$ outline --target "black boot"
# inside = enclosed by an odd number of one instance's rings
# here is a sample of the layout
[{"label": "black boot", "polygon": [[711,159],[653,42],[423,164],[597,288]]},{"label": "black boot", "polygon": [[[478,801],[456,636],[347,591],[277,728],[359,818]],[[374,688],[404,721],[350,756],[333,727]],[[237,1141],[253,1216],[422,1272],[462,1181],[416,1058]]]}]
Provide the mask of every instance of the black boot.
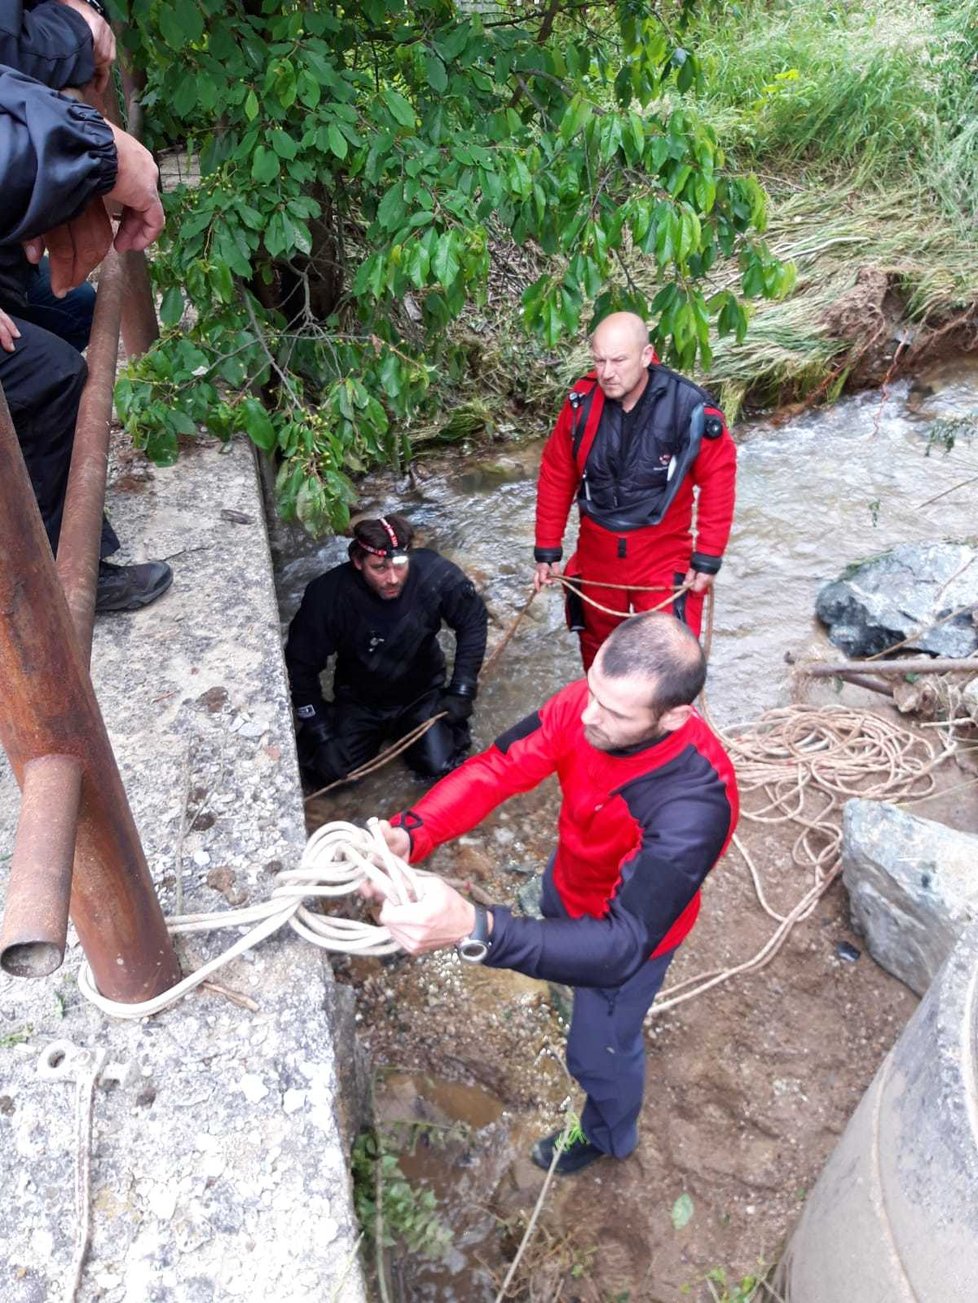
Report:
[{"label": "black boot", "polygon": [[558,1175],[571,1174],[581,1170],[606,1154],[588,1141],[579,1127],[575,1127],[568,1136],[563,1128],[537,1141],[532,1147],[531,1158],[535,1164],[545,1170],[549,1170],[553,1161],[555,1149],[561,1141],[560,1152],[553,1169]]},{"label": "black boot", "polygon": [[96,613],[135,611],[152,603],[170,587],[173,577],[171,568],[164,562],[154,561],[128,566],[117,565],[102,559],[99,564],[95,609]]}]

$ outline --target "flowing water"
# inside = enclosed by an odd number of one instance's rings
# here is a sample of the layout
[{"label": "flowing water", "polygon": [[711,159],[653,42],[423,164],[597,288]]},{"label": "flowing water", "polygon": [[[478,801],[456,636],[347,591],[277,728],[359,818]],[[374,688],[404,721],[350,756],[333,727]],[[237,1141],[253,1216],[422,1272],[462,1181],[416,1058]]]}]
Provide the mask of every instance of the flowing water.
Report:
[{"label": "flowing water", "polygon": [[[956,360],[885,393],[868,392],[780,424],[768,421],[747,422],[735,430],[740,452],[735,530],[718,583],[709,683],[710,710],[720,724],[744,721],[791,699],[791,665],[828,646],[812,615],[816,592],[849,565],[904,541],[971,537],[976,531],[975,487],[963,483],[978,474],[978,451],[963,434],[978,421],[978,361]],[[362,509],[374,513],[399,509],[409,515],[426,542],[457,562],[480,586],[491,612],[490,648],[507,629],[529,593],[536,471],[540,448],[535,446],[421,464],[408,481],[373,475],[362,484]],[[491,1218],[473,1215],[472,1154],[496,1168],[506,1160],[506,1137],[491,1101],[455,1098],[458,1090],[428,1078],[395,1077],[379,1092],[381,1117],[405,1125],[464,1122],[479,1139],[466,1149],[423,1146],[405,1161],[411,1175],[437,1190],[448,1220],[458,1232],[448,1264],[413,1277],[408,1297],[444,1303],[493,1297],[490,1281],[478,1263],[492,1256],[484,1242],[492,1233]],[[476,745],[483,745],[580,672],[576,639],[565,632],[559,595],[551,591],[537,598],[480,694],[473,723]],[[285,620],[295,610],[306,582],[345,557],[345,539],[318,544],[292,534],[278,540],[280,599]],[[419,784],[396,762],[322,811],[321,818],[360,817],[401,808],[417,796]],[[535,811],[514,811],[496,814],[486,828],[492,851],[502,859],[538,861],[545,855],[550,833]],[[942,438],[954,427],[959,436],[949,451]]]},{"label": "flowing water", "polygon": [[[789,699],[790,659],[801,659],[824,640],[812,614],[817,589],[852,563],[906,541],[970,536],[978,526],[976,486],[954,487],[978,473],[978,449],[961,436],[950,451],[932,439],[936,423],[978,416],[978,362],[956,361],[910,383],[902,382],[885,395],[873,390],[782,424],[756,420],[738,427],[739,461],[736,519],[731,541],[718,582],[709,686],[711,712],[721,724],[745,720]],[[365,511],[404,510],[429,544],[460,564],[480,585],[493,617],[490,647],[511,622],[529,593],[538,444],[488,457],[443,459],[435,469],[422,462],[414,476],[399,483],[384,474],[370,477],[361,485]],[[553,589],[537,598],[480,696],[475,718],[476,741],[483,744],[581,671],[574,637],[564,630],[560,596]],[[322,544],[291,535],[279,576],[283,617],[291,616],[309,579],[345,558],[346,540],[334,538]],[[569,529],[565,556],[574,537]]]}]

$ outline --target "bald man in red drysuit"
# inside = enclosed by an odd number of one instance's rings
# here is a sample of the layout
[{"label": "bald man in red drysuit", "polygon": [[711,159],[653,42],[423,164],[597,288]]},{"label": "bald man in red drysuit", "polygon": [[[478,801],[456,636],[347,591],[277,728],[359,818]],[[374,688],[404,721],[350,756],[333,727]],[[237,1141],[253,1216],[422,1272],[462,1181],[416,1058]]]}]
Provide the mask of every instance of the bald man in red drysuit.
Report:
[{"label": "bald man in red drysuit", "polygon": [[[576,496],[581,519],[576,554],[567,562],[566,576],[581,576],[580,595],[568,594],[568,624],[579,633],[585,669],[589,668],[606,636],[629,614],[659,606],[679,585],[690,584],[669,608],[699,636],[704,598],[720,567],[732,523],[735,490],[736,450],[722,413],[707,392],[658,362],[643,321],[636,314],[621,312],[605,317],[590,339],[594,370],[574,384],[544,450],[538,484],[535,549],[537,591],[560,573],[562,539],[572,501]],[[583,599],[590,598],[617,613],[608,615]]]}]

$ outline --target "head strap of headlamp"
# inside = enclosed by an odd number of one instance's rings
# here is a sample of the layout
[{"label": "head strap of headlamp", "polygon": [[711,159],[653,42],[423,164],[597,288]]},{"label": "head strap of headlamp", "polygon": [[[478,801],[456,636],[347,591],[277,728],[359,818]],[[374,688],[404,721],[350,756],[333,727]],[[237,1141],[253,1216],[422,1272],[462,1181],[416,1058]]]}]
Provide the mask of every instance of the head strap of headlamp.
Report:
[{"label": "head strap of headlamp", "polygon": [[389,543],[386,547],[380,548],[375,547],[366,542],[356,529],[354,535],[357,543],[364,551],[372,555],[399,560],[406,559],[407,549],[399,543],[396,533],[386,518],[380,517],[379,521],[388,536]]}]

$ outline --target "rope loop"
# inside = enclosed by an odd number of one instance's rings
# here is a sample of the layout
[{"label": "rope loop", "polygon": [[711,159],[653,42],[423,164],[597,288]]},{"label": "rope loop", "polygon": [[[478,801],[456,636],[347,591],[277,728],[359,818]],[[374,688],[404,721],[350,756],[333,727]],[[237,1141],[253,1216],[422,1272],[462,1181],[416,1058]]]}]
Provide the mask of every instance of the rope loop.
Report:
[{"label": "rope loop", "polygon": [[166,924],[173,934],[187,934],[235,927],[248,929],[229,948],[159,996],[136,1004],[110,1000],[97,990],[88,963],[82,965],[78,977],[80,992],[107,1015],[123,1019],[138,1019],[160,1012],[206,981],[221,968],[286,925],[304,939],[321,948],[338,953],[379,956],[394,953],[400,949],[386,928],[361,921],[321,913],[304,904],[308,900],[331,899],[351,894],[366,880],[381,888],[385,896],[399,905],[420,898],[424,878],[431,876],[415,870],[390,851],[376,819],[370,819],[366,829],[341,820],[324,825],[309,838],[297,868],[280,870],[268,900],[238,909],[170,917]]}]

